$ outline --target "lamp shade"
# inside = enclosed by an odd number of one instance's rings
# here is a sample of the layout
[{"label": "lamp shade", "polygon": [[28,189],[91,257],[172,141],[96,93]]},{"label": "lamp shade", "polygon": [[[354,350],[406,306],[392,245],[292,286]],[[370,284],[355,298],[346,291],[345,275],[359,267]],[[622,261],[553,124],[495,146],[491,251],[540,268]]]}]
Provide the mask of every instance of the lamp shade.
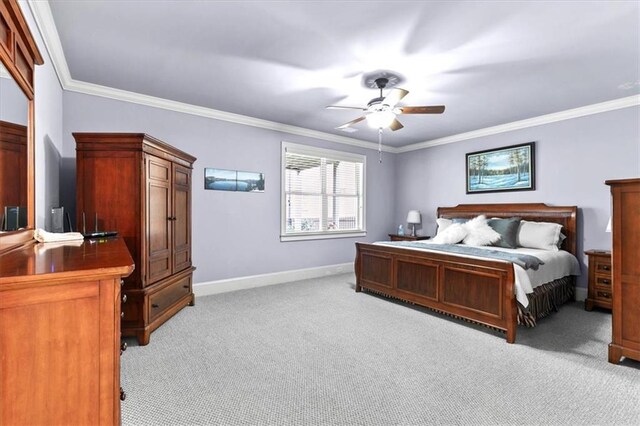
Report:
[{"label": "lamp shade", "polygon": [[407,223],[412,224],[417,224],[421,223],[421,216],[419,211],[417,210],[410,210],[407,216]]},{"label": "lamp shade", "polygon": [[605,231],[609,233],[613,232],[612,231],[612,221],[611,217],[610,217]]},{"label": "lamp shade", "polygon": [[366,115],[367,124],[372,128],[378,129],[382,128],[386,128],[391,125],[395,118],[395,114],[391,111],[376,111]]}]

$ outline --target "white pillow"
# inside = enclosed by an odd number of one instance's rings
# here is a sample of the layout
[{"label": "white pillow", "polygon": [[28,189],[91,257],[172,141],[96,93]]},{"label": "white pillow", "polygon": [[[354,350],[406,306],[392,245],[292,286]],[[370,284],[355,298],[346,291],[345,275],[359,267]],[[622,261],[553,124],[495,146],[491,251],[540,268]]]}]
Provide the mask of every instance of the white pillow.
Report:
[{"label": "white pillow", "polygon": [[429,241],[439,244],[454,244],[458,243],[463,240],[466,236],[468,232],[465,227],[461,224],[452,223],[446,227],[443,231],[439,231],[436,236]]},{"label": "white pillow", "polygon": [[562,225],[556,223],[544,222],[533,222],[522,220],[518,232],[518,245],[522,247],[542,249],[552,251],[558,251],[558,244],[560,237]]},{"label": "white pillow", "polygon": [[462,226],[466,228],[467,234],[463,240],[463,243],[467,245],[482,246],[486,246],[498,241],[501,237],[501,235],[488,225],[486,217],[484,215],[480,215],[462,224]]},{"label": "white pillow", "polygon": [[436,235],[438,235],[452,224],[453,224],[453,221],[449,219],[439,218],[436,219],[437,225],[437,230]]}]

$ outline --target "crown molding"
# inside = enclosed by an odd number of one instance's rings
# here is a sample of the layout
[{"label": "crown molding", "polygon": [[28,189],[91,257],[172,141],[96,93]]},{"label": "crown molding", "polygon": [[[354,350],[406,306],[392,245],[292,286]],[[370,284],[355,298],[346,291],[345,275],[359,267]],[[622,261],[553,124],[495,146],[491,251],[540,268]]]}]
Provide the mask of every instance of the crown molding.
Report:
[{"label": "crown molding", "polygon": [[[165,99],[75,80],[71,76],[53,17],[47,1],[27,0],[46,47],[63,90],[113,99],[193,115],[307,137],[368,149],[378,150],[376,143],[280,123]],[[517,130],[629,107],[640,106],[640,94],[627,97],[508,123],[408,145],[402,147],[382,146],[382,151],[390,153],[403,153],[466,140]]]},{"label": "crown molding", "polygon": [[[64,89],[73,92],[91,95],[173,111],[243,125],[255,127],[332,142],[368,149],[377,150],[379,146],[374,143],[295,126],[223,111],[165,99],[90,83],[75,80],[71,80]],[[382,151],[395,153],[396,148],[383,146]]]},{"label": "crown molding", "polygon": [[640,106],[640,94],[627,97],[558,112],[495,126],[485,128],[431,140],[396,148],[396,153],[403,153],[466,140],[532,127],[538,126],[571,119],[615,110],[629,107]]},{"label": "crown molding", "polygon": [[72,79],[57,30],[48,1],[44,1],[28,0],[28,4],[49,55],[52,61],[56,74],[61,85],[64,91],[66,86]]}]

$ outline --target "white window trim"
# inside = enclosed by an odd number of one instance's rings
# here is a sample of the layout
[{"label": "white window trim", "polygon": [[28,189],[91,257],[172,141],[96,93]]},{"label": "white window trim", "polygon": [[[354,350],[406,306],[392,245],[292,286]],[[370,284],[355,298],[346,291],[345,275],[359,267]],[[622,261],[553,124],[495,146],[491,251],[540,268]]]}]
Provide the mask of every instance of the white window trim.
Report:
[{"label": "white window trim", "polygon": [[[281,223],[280,242],[323,239],[348,238],[366,236],[366,156],[364,155],[329,149],[319,148],[290,142],[282,141],[281,146]],[[287,149],[291,149],[296,153],[305,155],[322,156],[326,156],[333,159],[356,162],[362,162],[363,166],[362,181],[362,229],[355,231],[330,231],[309,233],[309,232],[296,234],[286,233],[286,189],[285,185],[286,179],[286,169],[285,169]]]}]

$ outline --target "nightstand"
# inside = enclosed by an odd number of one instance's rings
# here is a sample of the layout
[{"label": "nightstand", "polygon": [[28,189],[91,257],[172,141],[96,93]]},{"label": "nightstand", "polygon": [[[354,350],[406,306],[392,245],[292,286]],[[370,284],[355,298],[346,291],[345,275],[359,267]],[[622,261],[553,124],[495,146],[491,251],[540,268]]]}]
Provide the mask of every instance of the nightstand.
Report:
[{"label": "nightstand", "polygon": [[430,238],[430,236],[416,236],[406,235],[388,234],[389,237],[391,241],[414,241],[425,240]]},{"label": "nightstand", "polygon": [[588,296],[585,302],[585,309],[590,312],[594,306],[612,310],[612,270],[611,252],[603,250],[589,250],[584,253],[588,256]]}]

